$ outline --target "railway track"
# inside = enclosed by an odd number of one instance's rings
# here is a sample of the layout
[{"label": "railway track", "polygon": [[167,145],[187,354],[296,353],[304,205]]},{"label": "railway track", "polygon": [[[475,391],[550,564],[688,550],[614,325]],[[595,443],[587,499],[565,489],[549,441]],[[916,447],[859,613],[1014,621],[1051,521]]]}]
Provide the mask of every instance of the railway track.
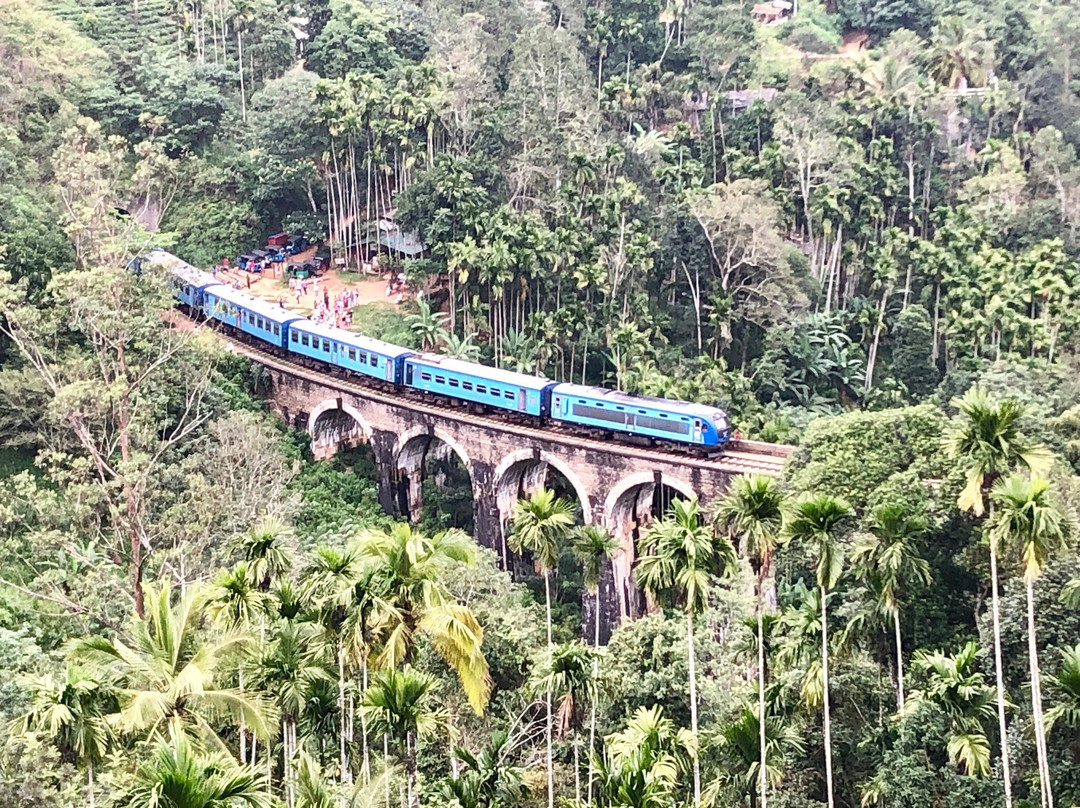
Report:
[{"label": "railway track", "polygon": [[392,396],[351,379],[318,371],[276,355],[248,343],[237,340],[232,343],[235,351],[265,366],[320,384],[331,386],[369,400],[392,406],[406,406],[412,410],[518,436],[525,435],[539,440],[571,447],[593,449],[599,452],[640,459],[674,462],[685,467],[737,474],[761,474],[779,477],[792,447],[770,444],[741,442],[713,457],[700,457],[677,451],[665,451],[657,448],[624,444],[585,437],[556,428],[544,429],[485,415],[480,415],[452,405]]}]

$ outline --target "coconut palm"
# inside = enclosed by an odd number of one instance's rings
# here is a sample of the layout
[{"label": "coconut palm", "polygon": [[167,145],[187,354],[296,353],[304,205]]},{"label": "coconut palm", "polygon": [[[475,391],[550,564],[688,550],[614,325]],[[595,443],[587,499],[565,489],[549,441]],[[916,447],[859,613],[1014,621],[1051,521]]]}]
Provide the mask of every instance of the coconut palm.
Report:
[{"label": "coconut palm", "polygon": [[825,494],[818,494],[802,498],[795,506],[785,526],[785,536],[805,546],[811,554],[820,603],[822,695],[827,801],[829,808],[834,808],[831,725],[829,693],[829,659],[827,609],[828,593],[838,582],[843,566],[842,552],[839,543],[839,535],[845,521],[853,514],[850,506],[844,500]]},{"label": "coconut palm", "polygon": [[767,761],[765,695],[766,681],[764,627],[764,589],[771,575],[772,557],[778,542],[783,520],[784,495],[773,478],[759,475],[750,475],[736,478],[727,497],[719,505],[716,516],[719,526],[735,541],[739,541],[742,554],[748,558],[755,573],[755,590],[757,633],[757,655],[759,752],[759,808],[767,807]]},{"label": "coconut palm", "polygon": [[358,553],[370,575],[369,590],[382,606],[381,651],[376,660],[376,666],[397,668],[410,658],[417,633],[424,635],[457,676],[472,708],[482,714],[490,695],[491,685],[487,662],[482,652],[483,630],[470,608],[457,602],[443,582],[443,573],[449,566],[475,564],[475,544],[469,536],[456,529],[439,532],[430,537],[412,529],[407,523],[395,523],[389,531],[364,533],[357,543]]},{"label": "coconut palm", "polygon": [[[691,730],[696,745],[698,738],[696,663],[694,645],[695,616],[706,608],[708,588],[712,578],[736,562],[735,548],[727,539],[716,534],[711,527],[702,524],[697,499],[673,501],[668,517],[653,524],[642,538],[638,562],[634,573],[636,582],[656,601],[672,600],[683,608],[686,618],[688,653]],[[694,804],[699,805],[701,801],[700,765],[696,756],[693,762]]]},{"label": "coconut palm", "polygon": [[585,703],[595,704],[597,698],[598,682],[595,674],[598,651],[579,641],[572,641],[552,647],[545,665],[541,670],[538,685],[541,692],[553,695],[559,705],[555,713],[555,723],[560,739],[572,732],[575,773],[575,798],[579,803],[581,798],[580,779],[580,752],[579,735],[583,720],[583,708]]},{"label": "coconut palm", "polygon": [[928,585],[931,579],[929,564],[919,554],[919,542],[927,528],[927,519],[920,514],[912,513],[902,505],[887,503],[876,508],[869,519],[869,532],[857,537],[852,560],[854,568],[876,597],[878,608],[892,621],[897,665],[897,696],[898,710],[903,712],[905,699],[902,636],[900,620],[901,600],[907,585],[917,582]]},{"label": "coconut palm", "polygon": [[[551,576],[557,565],[561,548],[573,528],[575,517],[573,505],[567,500],[559,497],[550,489],[542,489],[515,503],[511,518],[510,548],[518,554],[529,550],[544,580],[545,596],[547,644],[550,653],[553,646],[552,633]],[[552,751],[552,697],[550,691],[546,695],[546,728],[548,799],[549,808],[554,805],[554,785]]]},{"label": "coconut palm", "polygon": [[217,687],[217,680],[228,659],[250,646],[250,638],[244,634],[230,631],[214,639],[204,639],[196,634],[203,616],[204,593],[197,587],[191,587],[173,604],[171,584],[166,581],[157,588],[145,586],[145,600],[148,605],[146,618],[133,621],[128,637],[92,637],[77,641],[71,648],[71,659],[93,665],[114,674],[120,688],[120,711],[108,718],[114,727],[126,733],[195,731],[221,749],[225,748],[216,732],[222,713],[243,722],[256,737],[268,738],[267,708],[261,697],[236,689]]},{"label": "coconut palm", "polygon": [[30,684],[30,709],[22,718],[13,723],[13,732],[39,731],[47,733],[64,753],[86,764],[88,803],[92,808],[95,804],[95,767],[104,757],[114,737],[106,717],[117,709],[117,692],[108,678],[75,664],[70,664],[64,669],[62,679],[56,680],[49,673]]},{"label": "coconut palm", "polygon": [[[613,558],[619,547],[619,543],[612,534],[600,527],[591,525],[583,527],[577,532],[571,549],[582,568],[583,586],[594,598],[593,646],[598,649],[600,642],[600,623],[601,607],[599,587],[601,576],[605,562]],[[595,749],[595,741],[598,698],[593,698],[591,702],[589,741],[589,778],[587,788],[587,802],[591,803],[594,771],[592,760],[592,754]],[[599,655],[593,655],[593,680],[599,681]]]},{"label": "coconut palm", "polygon": [[436,705],[435,678],[406,666],[403,670],[391,669],[375,673],[362,701],[362,708],[373,732],[391,737],[397,747],[398,754],[407,776],[408,805],[412,808],[419,806],[419,795],[417,789],[417,745],[420,740],[435,735],[445,724]]},{"label": "coconut palm", "polygon": [[[1029,440],[1021,431],[1021,421],[1025,413],[1023,406],[1012,400],[999,402],[978,386],[973,386],[961,397],[950,402],[959,412],[943,441],[943,446],[950,457],[960,464],[966,475],[966,483],[958,498],[959,508],[981,518],[985,511],[985,496],[997,478],[1017,467],[1023,467],[1040,476],[1048,471],[1053,459],[1051,453],[1043,446]],[[1006,718],[1006,700],[1001,645],[997,542],[990,541],[991,604],[993,629],[998,718],[1006,808],[1012,808],[1011,777]]]},{"label": "coconut palm", "polygon": [[911,713],[925,703],[933,704],[948,716],[952,724],[947,749],[950,762],[972,776],[987,776],[990,770],[990,748],[982,723],[994,717],[994,692],[977,668],[978,649],[974,642],[967,642],[954,657],[940,652],[917,651],[912,658],[913,672],[926,675],[926,683],[923,688],[912,692],[905,706],[905,715]]},{"label": "coconut palm", "polygon": [[172,732],[169,740],[161,741],[152,759],[138,769],[128,805],[132,808],[238,808],[243,805],[252,808],[273,808],[275,801],[271,795],[265,778],[249,766],[238,765],[226,755],[206,755],[196,752],[183,732]]},{"label": "coconut palm", "polygon": [[1028,479],[1015,475],[999,480],[993,487],[991,495],[998,508],[990,521],[990,543],[1019,550],[1027,599],[1027,619],[1030,683],[1036,746],[1043,800],[1047,808],[1054,808],[1044,723],[1035,619],[1034,584],[1051,558],[1064,542],[1066,531],[1066,519],[1051,500],[1049,482],[1040,478]]}]

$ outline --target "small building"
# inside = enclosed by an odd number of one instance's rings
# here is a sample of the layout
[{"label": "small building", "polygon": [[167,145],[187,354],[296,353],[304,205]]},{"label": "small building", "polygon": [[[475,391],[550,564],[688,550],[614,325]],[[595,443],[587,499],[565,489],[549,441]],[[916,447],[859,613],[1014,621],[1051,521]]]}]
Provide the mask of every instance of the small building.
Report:
[{"label": "small building", "polygon": [[760,3],[754,6],[751,11],[751,18],[757,22],[769,25],[775,25],[790,17],[793,9],[793,4],[784,0],[772,0],[772,2],[764,3]]},{"label": "small building", "polygon": [[726,99],[732,113],[739,112],[749,108],[758,100],[767,105],[779,94],[779,90],[775,88],[766,88],[753,90],[734,90],[726,93]]}]

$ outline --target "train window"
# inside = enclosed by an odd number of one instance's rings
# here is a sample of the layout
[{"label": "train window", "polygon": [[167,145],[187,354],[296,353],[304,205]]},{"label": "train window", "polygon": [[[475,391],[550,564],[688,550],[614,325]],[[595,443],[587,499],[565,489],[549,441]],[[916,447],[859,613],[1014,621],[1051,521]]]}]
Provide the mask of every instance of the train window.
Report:
[{"label": "train window", "polygon": [[368,355],[363,351],[359,351],[359,360],[361,364],[368,364]]},{"label": "train window", "polygon": [[439,376],[435,376],[435,381],[436,383],[441,385],[445,385],[446,381],[445,377]]},{"label": "train window", "polygon": [[490,392],[493,397],[500,397],[501,393],[501,390],[493,387]]},{"label": "train window", "polygon": [[479,394],[487,394],[487,386],[478,384],[476,386],[476,392]]},{"label": "train window", "polygon": [[280,336],[281,333],[279,324],[278,326],[276,323],[273,327],[273,334],[276,336]]},{"label": "train window", "polygon": [[298,332],[292,330],[291,335],[291,342],[296,343],[297,343],[299,339]]},{"label": "train window", "polygon": [[309,345],[309,337],[306,333],[301,336],[301,341],[302,345],[307,346]]},{"label": "train window", "polygon": [[329,340],[323,339],[322,342],[322,350],[326,352],[330,352],[330,344]]},{"label": "train window", "polygon": [[460,385],[458,380],[454,378],[450,378],[449,381],[449,385],[452,387],[456,388]]},{"label": "train window", "polygon": [[466,381],[462,381],[462,389],[472,391],[473,389],[473,383]]},{"label": "train window", "polygon": [[514,400],[515,397],[513,391],[508,390],[504,392],[504,397],[508,400]]},{"label": "train window", "polygon": [[348,348],[348,356],[349,360],[354,361],[356,360],[356,353],[355,349],[350,348],[349,350]]},{"label": "train window", "polygon": [[685,435],[690,433],[688,423],[681,421],[673,421],[664,417],[658,417],[646,415],[638,415],[636,418],[636,424],[640,427],[653,430]]},{"label": "train window", "polygon": [[422,372],[421,374],[421,378],[423,381],[430,382],[432,378],[430,373]]}]

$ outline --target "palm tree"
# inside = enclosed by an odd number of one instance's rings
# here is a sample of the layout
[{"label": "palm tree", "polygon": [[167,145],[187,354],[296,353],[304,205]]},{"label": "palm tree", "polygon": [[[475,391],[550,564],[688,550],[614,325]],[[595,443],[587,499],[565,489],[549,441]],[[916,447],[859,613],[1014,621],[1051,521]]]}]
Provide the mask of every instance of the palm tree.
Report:
[{"label": "palm tree", "polygon": [[682,778],[697,760],[698,750],[693,734],[682,728],[676,728],[674,722],[663,716],[662,708],[655,706],[651,708],[639,708],[630,719],[625,729],[608,737],[603,755],[596,755],[595,767],[598,773],[598,805],[604,808],[661,808],[675,804],[676,791]]},{"label": "palm tree", "polygon": [[545,694],[553,694],[558,700],[558,709],[554,715],[560,739],[572,731],[575,771],[575,801],[581,802],[579,735],[582,723],[582,711],[584,702],[595,704],[597,698],[598,682],[595,674],[598,651],[579,641],[572,641],[551,647],[547,663],[540,673],[539,686]]},{"label": "palm tree", "polygon": [[[599,648],[601,603],[599,589],[600,579],[605,561],[612,559],[619,548],[619,543],[612,534],[600,527],[590,525],[579,529],[572,545],[572,552],[581,565],[584,588],[594,597],[594,625],[593,648]],[[595,749],[595,741],[598,698],[593,698],[591,704],[589,743],[589,778],[587,786],[587,803],[591,803],[594,772],[592,761],[592,754]],[[593,655],[593,681],[599,681],[599,655]]]},{"label": "palm tree", "polygon": [[162,740],[153,758],[138,769],[128,805],[132,808],[240,808],[273,808],[275,801],[271,795],[265,778],[249,766],[238,765],[226,755],[202,755],[193,750],[187,737],[181,732],[172,732],[169,741]]},{"label": "palm tree", "polygon": [[784,495],[773,478],[760,475],[736,477],[727,497],[719,504],[716,515],[719,526],[734,540],[741,540],[741,553],[749,559],[756,576],[755,589],[757,627],[758,720],[759,736],[759,808],[767,807],[767,763],[765,695],[766,681],[764,627],[764,588],[771,575],[772,557],[778,542],[783,520]]},{"label": "palm tree", "polygon": [[417,808],[419,801],[417,786],[417,742],[436,733],[445,725],[435,705],[435,678],[406,666],[403,670],[391,669],[374,674],[372,683],[364,693],[362,707],[374,732],[388,736],[398,745],[399,756],[407,774],[409,808]]},{"label": "palm tree", "polygon": [[954,657],[938,652],[917,651],[912,660],[913,671],[927,675],[925,688],[912,692],[906,704],[905,715],[909,714],[925,703],[934,704],[949,717],[952,725],[947,751],[951,763],[973,776],[987,776],[990,770],[990,748],[982,723],[994,716],[994,692],[977,668],[978,649],[974,642],[967,642]]},{"label": "palm tree", "polygon": [[932,32],[927,58],[930,75],[951,90],[969,84],[979,85],[985,82],[988,67],[992,62],[984,32],[971,26],[962,17],[951,15],[942,18]]},{"label": "palm tree", "polygon": [[920,514],[911,514],[903,505],[886,503],[876,508],[870,519],[869,532],[858,537],[853,554],[853,564],[859,575],[877,596],[878,605],[884,614],[892,620],[897,664],[898,710],[903,712],[905,699],[902,637],[900,621],[900,602],[903,591],[909,583],[916,582],[928,585],[931,579],[929,564],[919,554],[918,542],[927,530],[927,519]]},{"label": "palm tree", "polygon": [[[760,792],[761,775],[759,769],[764,759],[766,779],[775,786],[780,783],[783,760],[786,754],[803,754],[804,747],[798,730],[780,715],[766,714],[765,729],[761,731],[758,712],[748,706],[732,722],[721,729],[718,739],[718,746],[727,763],[724,768],[726,775],[736,784],[740,795],[748,795],[755,808],[762,808],[762,803],[754,802],[755,794]],[[761,736],[766,738],[765,744],[766,754],[760,756]]]},{"label": "palm tree", "polygon": [[13,732],[39,731],[48,733],[62,751],[78,761],[85,761],[87,768],[88,805],[95,806],[94,779],[95,766],[103,759],[113,739],[113,733],[106,717],[117,709],[117,692],[107,678],[71,663],[65,669],[61,680],[57,681],[49,674],[31,684],[31,705],[29,711],[13,725]]},{"label": "palm tree", "polygon": [[[240,562],[231,570],[222,571],[216,578],[206,597],[206,612],[209,617],[227,630],[242,632],[247,630],[264,616],[269,603],[267,595],[255,588],[253,578],[246,563]],[[247,763],[246,729],[241,716],[239,731],[240,763]],[[244,685],[243,655],[237,661],[238,687],[243,691]],[[256,753],[252,748],[252,764]]]},{"label": "palm tree", "polygon": [[483,631],[471,609],[456,600],[443,581],[443,571],[454,564],[475,564],[475,544],[469,536],[454,528],[429,537],[412,529],[408,523],[395,523],[388,532],[369,532],[360,537],[357,548],[370,576],[369,589],[380,602],[383,611],[381,633],[382,649],[376,660],[376,666],[395,668],[409,660],[417,632],[426,636],[443,659],[456,674],[473,709],[481,715],[490,697],[491,683],[487,662],[482,651]]},{"label": "palm tree", "polygon": [[992,490],[992,497],[998,509],[991,520],[989,533],[991,544],[1011,546],[1019,551],[1026,591],[1029,664],[1036,747],[1044,806],[1054,808],[1044,724],[1035,619],[1034,585],[1051,557],[1064,542],[1066,531],[1065,517],[1050,499],[1050,483],[1042,478],[1028,479],[1014,475],[997,481]]},{"label": "palm tree", "polygon": [[[1052,454],[1044,447],[1027,439],[1021,431],[1020,423],[1025,413],[1024,406],[1013,400],[998,402],[979,386],[973,386],[961,397],[950,402],[959,412],[943,441],[943,446],[950,457],[961,464],[966,474],[966,484],[958,497],[958,507],[980,518],[985,513],[985,496],[998,477],[1019,466],[1029,469],[1034,475],[1044,475],[1053,461]],[[1001,645],[1000,604],[996,541],[989,543],[991,582],[991,595],[999,733],[1001,741],[1002,769],[1006,808],[1012,808],[1011,775],[1007,735],[1006,702]]]},{"label": "palm tree", "polygon": [[[541,489],[528,498],[521,499],[515,504],[511,518],[512,528],[509,543],[512,550],[519,554],[527,550],[532,554],[535,562],[544,579],[546,614],[547,644],[550,654],[553,648],[551,594],[550,577],[558,562],[561,547],[574,525],[574,508],[570,501],[557,497],[551,489]],[[548,801],[549,808],[554,806],[554,784],[552,750],[552,697],[550,691],[546,695],[546,726]]]},{"label": "palm tree", "polygon": [[[682,606],[686,617],[688,652],[691,731],[696,745],[698,738],[696,663],[694,647],[694,617],[706,607],[708,589],[712,576],[736,562],[735,549],[728,540],[719,536],[709,527],[701,524],[697,499],[673,501],[668,517],[653,524],[642,538],[640,556],[634,574],[637,582],[657,603],[670,598]],[[695,756],[693,764],[695,806],[701,803],[700,763]]]},{"label": "palm tree", "polygon": [[288,544],[289,530],[284,521],[277,517],[268,517],[235,539],[234,544],[239,551],[255,586],[262,592],[269,592],[272,581],[290,570],[292,566],[292,555]]},{"label": "palm tree", "polygon": [[1051,730],[1056,723],[1060,721],[1070,728],[1080,728],[1080,644],[1062,651],[1062,662],[1058,673],[1047,677],[1048,686],[1055,698],[1055,703],[1046,713],[1047,732]]},{"label": "palm tree", "polygon": [[527,790],[524,780],[524,769],[506,762],[515,749],[506,732],[500,731],[492,734],[490,742],[477,754],[459,747],[455,749],[456,756],[466,768],[448,778],[441,787],[440,795],[447,805],[456,800],[464,808],[516,808],[523,803],[527,795]]},{"label": "palm tree", "polygon": [[844,565],[838,539],[843,523],[853,514],[850,506],[844,500],[825,494],[807,496],[797,503],[785,527],[786,537],[806,546],[811,553],[820,602],[822,693],[827,798],[829,808],[834,807],[830,702],[829,697],[829,659],[827,613],[828,594],[838,581]]},{"label": "palm tree", "polygon": [[134,620],[128,638],[91,637],[75,642],[71,650],[71,659],[95,665],[114,674],[120,687],[120,711],[110,717],[110,723],[125,733],[159,732],[168,727],[173,734],[193,729],[223,750],[225,746],[215,732],[220,714],[226,714],[243,723],[258,737],[268,738],[267,708],[262,699],[240,690],[216,687],[216,680],[227,659],[248,646],[251,640],[242,633],[227,632],[215,639],[201,640],[197,633],[203,614],[203,593],[196,587],[190,587],[174,606],[170,582],[166,581],[156,588],[146,585],[147,618]]}]

